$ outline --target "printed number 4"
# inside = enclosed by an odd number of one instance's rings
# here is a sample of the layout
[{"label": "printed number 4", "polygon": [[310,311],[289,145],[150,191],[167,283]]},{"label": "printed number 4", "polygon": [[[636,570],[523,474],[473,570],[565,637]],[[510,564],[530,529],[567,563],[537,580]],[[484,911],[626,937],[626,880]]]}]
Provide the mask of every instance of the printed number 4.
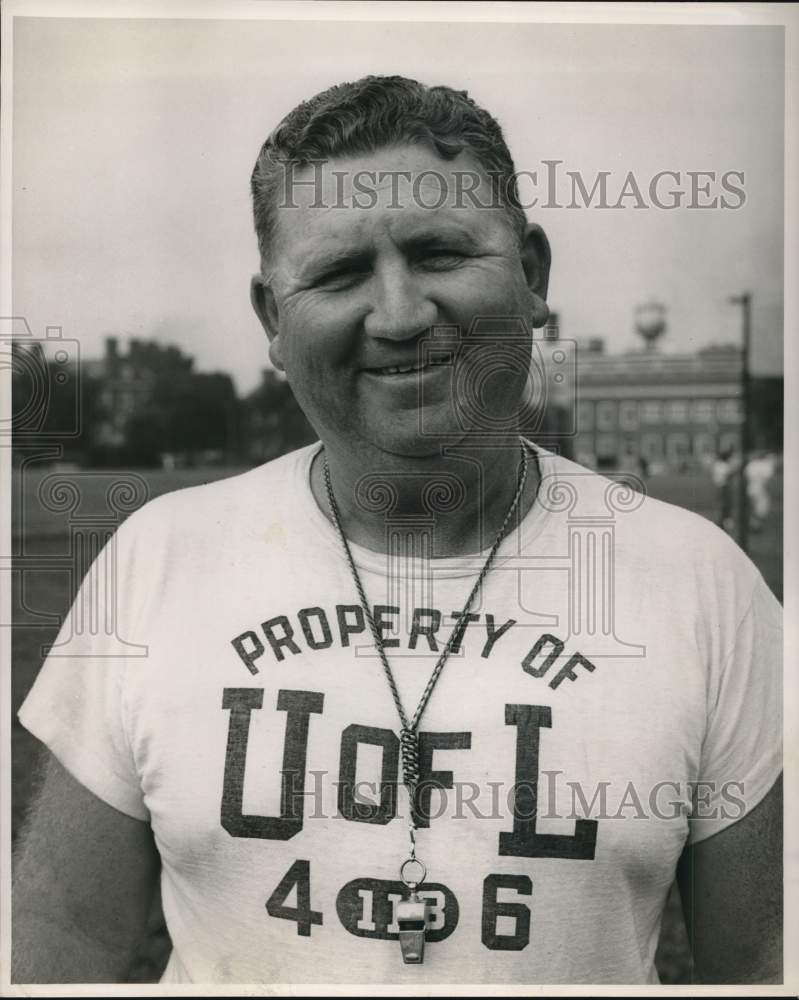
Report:
[{"label": "printed number 4", "polygon": [[[323,921],[322,912],[311,910],[310,889],[310,863],[306,860],[297,860],[289,869],[265,904],[267,912],[273,917],[296,921],[298,936],[310,936],[312,924],[322,925]],[[286,905],[286,900],[294,887],[296,887],[296,906]]]},{"label": "printed number 4", "polygon": [[[491,874],[485,878],[483,888],[482,942],[488,949],[516,951],[522,950],[529,944],[530,932],[530,911],[527,905],[520,903],[500,902],[497,897],[499,889],[514,889],[518,894],[528,896],[532,895],[532,882],[529,877],[503,874]],[[512,918],[515,922],[515,928],[513,934],[499,934],[497,928],[498,917]]]}]

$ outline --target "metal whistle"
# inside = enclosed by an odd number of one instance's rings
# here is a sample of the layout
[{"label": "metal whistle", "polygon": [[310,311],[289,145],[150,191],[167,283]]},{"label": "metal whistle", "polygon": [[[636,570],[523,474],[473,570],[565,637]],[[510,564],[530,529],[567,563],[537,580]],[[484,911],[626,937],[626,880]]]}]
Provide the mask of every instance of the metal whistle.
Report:
[{"label": "metal whistle", "polygon": [[[426,869],[423,863],[415,857],[415,837],[412,829],[411,834],[411,855],[400,867],[400,877],[409,891],[409,897],[397,903],[396,918],[399,929],[399,940],[404,964],[421,964],[424,960],[425,933],[429,908],[426,900],[418,895],[417,888],[426,878]],[[409,876],[408,871],[415,868],[417,877]]]},{"label": "metal whistle", "polygon": [[428,905],[425,899],[419,897],[414,890],[408,899],[402,901],[397,904],[396,918],[399,929],[399,940],[404,964],[416,964],[424,962],[425,930],[427,922]]}]

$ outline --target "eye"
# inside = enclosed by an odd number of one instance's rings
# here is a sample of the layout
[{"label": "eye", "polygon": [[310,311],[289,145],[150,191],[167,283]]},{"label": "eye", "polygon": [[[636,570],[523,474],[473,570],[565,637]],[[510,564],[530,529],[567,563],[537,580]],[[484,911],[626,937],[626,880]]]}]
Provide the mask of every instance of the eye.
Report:
[{"label": "eye", "polygon": [[367,268],[347,267],[333,270],[322,275],[314,281],[313,287],[328,291],[345,290],[356,285],[369,273]]},{"label": "eye", "polygon": [[435,270],[448,270],[456,267],[467,259],[467,255],[462,251],[452,248],[435,248],[427,251],[420,255],[419,261],[422,266]]}]

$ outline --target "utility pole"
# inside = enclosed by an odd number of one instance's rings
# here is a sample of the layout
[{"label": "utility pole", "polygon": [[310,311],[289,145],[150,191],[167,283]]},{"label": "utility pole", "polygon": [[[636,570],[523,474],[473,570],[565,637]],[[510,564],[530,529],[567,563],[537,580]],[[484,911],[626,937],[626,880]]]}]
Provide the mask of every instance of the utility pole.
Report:
[{"label": "utility pole", "polygon": [[731,297],[730,302],[741,306],[742,316],[742,353],[741,376],[742,420],[740,440],[741,446],[741,460],[739,472],[739,506],[738,542],[743,551],[748,551],[748,526],[749,518],[746,473],[750,444],[751,393],[750,386],[751,305],[751,294],[746,292],[738,296]]}]

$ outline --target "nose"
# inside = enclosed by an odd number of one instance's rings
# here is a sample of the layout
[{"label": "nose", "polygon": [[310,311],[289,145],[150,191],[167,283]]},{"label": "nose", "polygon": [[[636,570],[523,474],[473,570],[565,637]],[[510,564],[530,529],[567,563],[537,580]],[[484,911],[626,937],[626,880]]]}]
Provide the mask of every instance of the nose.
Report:
[{"label": "nose", "polygon": [[413,338],[435,324],[438,313],[437,307],[424,288],[422,280],[411,271],[404,262],[396,260],[376,273],[373,285],[374,295],[370,310],[364,320],[366,333],[374,338],[400,341]]}]

